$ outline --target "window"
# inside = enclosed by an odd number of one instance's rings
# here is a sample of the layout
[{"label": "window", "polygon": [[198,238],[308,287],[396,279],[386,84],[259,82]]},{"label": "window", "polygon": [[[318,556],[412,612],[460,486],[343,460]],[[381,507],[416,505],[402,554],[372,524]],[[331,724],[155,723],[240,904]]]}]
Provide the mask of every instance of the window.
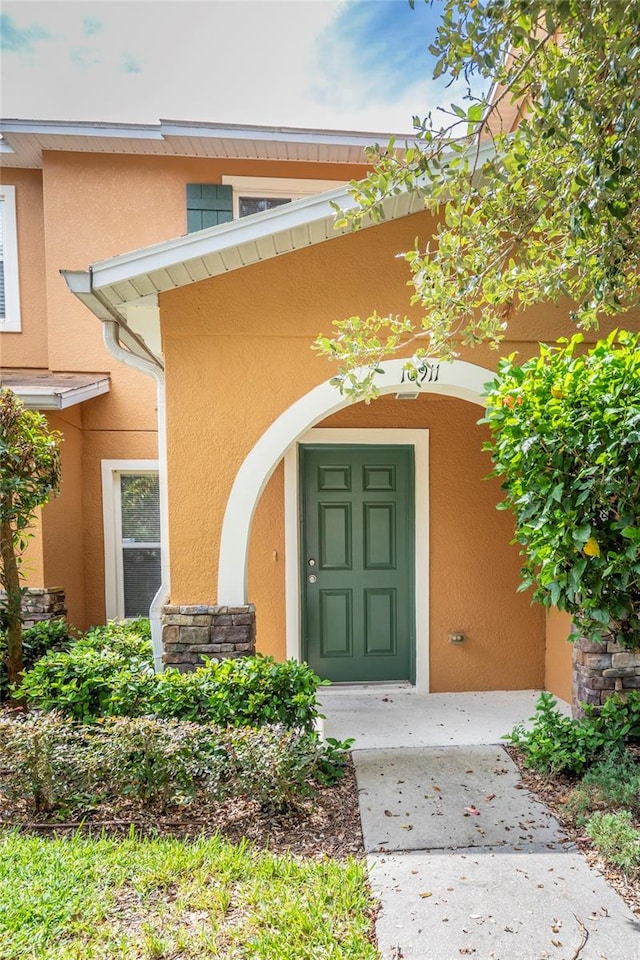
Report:
[{"label": "window", "polygon": [[157,465],[155,461],[103,461],[103,510],[105,541],[105,584],[106,612],[108,618],[128,619],[140,616],[148,616],[150,605],[161,583],[161,557],[159,487]]},{"label": "window", "polygon": [[258,197],[252,197],[238,196],[239,212],[240,218],[269,210],[273,208],[290,202],[292,198]]},{"label": "window", "polygon": [[344,181],[336,181],[305,179],[293,179],[258,177],[226,176],[221,177],[224,185],[233,190],[233,215],[235,219],[261,212],[301,198],[344,186]]},{"label": "window", "polygon": [[15,187],[0,185],[0,332],[21,332],[18,268],[15,193]]}]

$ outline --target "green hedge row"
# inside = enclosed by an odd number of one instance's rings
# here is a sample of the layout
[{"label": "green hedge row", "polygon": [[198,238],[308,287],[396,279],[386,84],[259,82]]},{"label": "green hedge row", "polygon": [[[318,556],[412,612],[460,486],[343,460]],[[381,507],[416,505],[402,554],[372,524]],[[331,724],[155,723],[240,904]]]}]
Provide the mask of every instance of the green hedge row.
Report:
[{"label": "green hedge row", "polygon": [[141,620],[123,624],[113,623],[92,630],[72,643],[67,650],[55,650],[46,654],[26,673],[17,693],[30,707],[47,711],[54,710],[81,722],[91,722],[100,718],[118,716],[138,717],[151,715],[162,718],[237,727],[273,725],[312,732],[318,715],[316,696],[321,681],[306,664],[293,661],[279,662],[263,655],[209,662],[193,672],[184,674],[169,668],[159,675],[154,672],[148,621]]}]

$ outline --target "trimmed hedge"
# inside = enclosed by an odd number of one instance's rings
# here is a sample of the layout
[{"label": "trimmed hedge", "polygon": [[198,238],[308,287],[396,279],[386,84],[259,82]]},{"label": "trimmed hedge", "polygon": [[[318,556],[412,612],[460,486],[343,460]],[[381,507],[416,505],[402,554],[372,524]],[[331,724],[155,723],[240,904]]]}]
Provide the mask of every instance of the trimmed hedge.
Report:
[{"label": "trimmed hedge", "polygon": [[207,662],[193,672],[184,674],[170,668],[159,674],[154,673],[148,621],[134,621],[126,624],[113,623],[92,630],[72,644],[69,650],[49,652],[26,673],[17,694],[33,708],[49,711],[56,710],[75,720],[87,722],[110,716],[138,717],[151,715],[162,718],[237,727],[274,725],[313,732],[318,714],[316,694],[322,682],[306,664],[291,660],[282,663],[261,654],[250,657]]},{"label": "trimmed hedge", "polygon": [[345,753],[350,744],[322,743],[318,735],[275,727],[233,729],[150,717],[105,719],[90,725],[81,725],[54,712],[0,719],[0,795],[7,802],[23,801],[38,813],[63,816],[80,811],[84,814],[101,803],[134,800],[166,809],[168,805],[188,805],[197,800],[217,801],[230,797],[245,797],[257,801],[263,808],[283,810],[294,806],[299,799],[312,793],[318,784],[335,782],[344,773]]}]

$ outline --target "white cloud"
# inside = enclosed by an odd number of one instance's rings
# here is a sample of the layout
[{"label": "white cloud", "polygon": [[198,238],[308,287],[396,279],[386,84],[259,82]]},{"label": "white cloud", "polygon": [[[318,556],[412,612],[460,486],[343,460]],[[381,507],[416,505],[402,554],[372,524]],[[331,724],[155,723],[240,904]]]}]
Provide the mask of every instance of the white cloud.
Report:
[{"label": "white cloud", "polygon": [[[410,131],[412,113],[425,111],[429,87],[426,57],[424,79],[416,81],[415,64],[407,60],[407,77],[390,91],[388,83],[371,84],[371,61],[352,56],[357,38],[343,35],[353,21],[347,0],[240,0],[149,2],[142,0],[99,2],[64,0],[47,3],[6,0],[3,11],[12,17],[18,29],[37,28],[50,36],[26,56],[10,52],[2,58],[2,113],[5,117],[136,122],[156,122],[159,118],[379,131],[390,130]],[[404,0],[396,0],[403,15],[412,16]],[[402,58],[396,59],[397,69],[402,70]]]}]

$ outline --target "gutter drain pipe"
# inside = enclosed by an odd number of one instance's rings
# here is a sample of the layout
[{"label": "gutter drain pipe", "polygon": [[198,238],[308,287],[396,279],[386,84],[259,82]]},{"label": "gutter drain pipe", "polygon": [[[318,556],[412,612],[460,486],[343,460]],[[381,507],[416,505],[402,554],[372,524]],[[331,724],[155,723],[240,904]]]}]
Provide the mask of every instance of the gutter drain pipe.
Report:
[{"label": "gutter drain pipe", "polygon": [[119,326],[116,320],[102,320],[103,338],[108,350],[116,359],[133,368],[154,377],[156,381],[157,391],[158,457],[159,469],[160,526],[161,546],[161,584],[151,603],[149,615],[150,619],[155,672],[161,672],[163,668],[162,656],[163,652],[162,637],[161,609],[170,596],[169,543],[167,469],[165,376],[162,368],[148,360],[132,353],[121,346],[118,334]]}]

